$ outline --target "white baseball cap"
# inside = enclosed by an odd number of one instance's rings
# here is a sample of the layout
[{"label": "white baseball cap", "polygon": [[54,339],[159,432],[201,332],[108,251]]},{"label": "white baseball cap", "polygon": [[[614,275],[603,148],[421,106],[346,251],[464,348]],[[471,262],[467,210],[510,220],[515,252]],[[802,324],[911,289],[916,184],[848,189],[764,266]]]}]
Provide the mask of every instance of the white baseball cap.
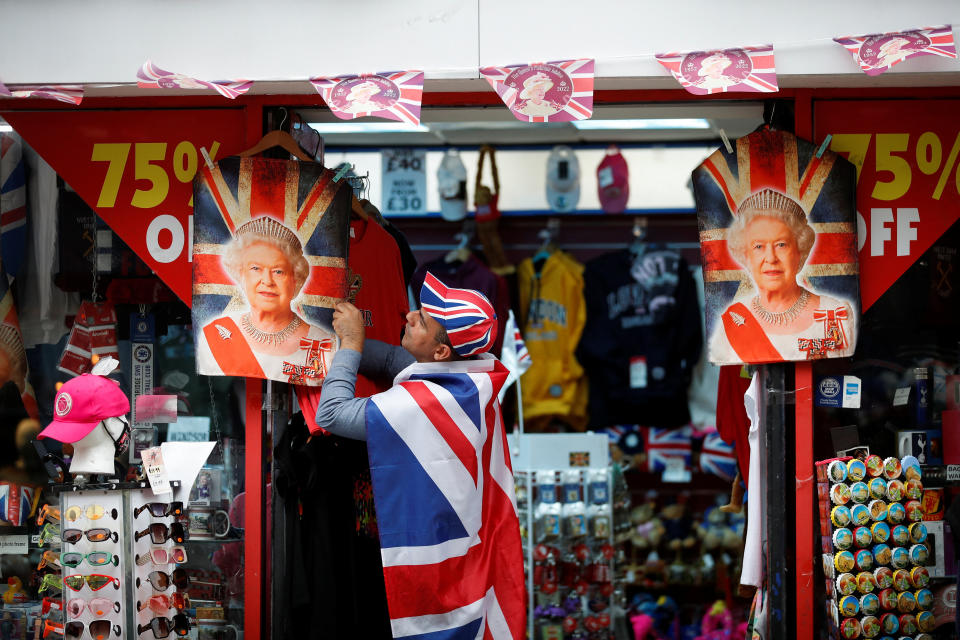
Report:
[{"label": "white baseball cap", "polygon": [[467,173],[458,151],[454,149],[449,149],[444,156],[437,173],[441,215],[445,220],[456,221],[463,220],[467,214],[467,200],[466,187]]},{"label": "white baseball cap", "polygon": [[580,174],[579,163],[573,150],[569,146],[558,145],[552,149],[547,162],[547,179],[546,186],[547,198],[550,208],[557,212],[567,212],[574,211],[577,207],[580,195]]}]

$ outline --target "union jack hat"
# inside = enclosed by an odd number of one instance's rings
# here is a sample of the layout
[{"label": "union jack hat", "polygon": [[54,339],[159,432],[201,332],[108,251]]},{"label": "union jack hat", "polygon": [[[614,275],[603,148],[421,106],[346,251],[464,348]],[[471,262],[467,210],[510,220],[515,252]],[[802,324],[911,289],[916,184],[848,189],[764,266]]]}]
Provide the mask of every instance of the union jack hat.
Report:
[{"label": "union jack hat", "polygon": [[421,308],[444,327],[455,352],[463,358],[487,351],[496,339],[497,333],[496,314],[492,305],[484,295],[474,290],[448,287],[428,271],[420,292]]}]

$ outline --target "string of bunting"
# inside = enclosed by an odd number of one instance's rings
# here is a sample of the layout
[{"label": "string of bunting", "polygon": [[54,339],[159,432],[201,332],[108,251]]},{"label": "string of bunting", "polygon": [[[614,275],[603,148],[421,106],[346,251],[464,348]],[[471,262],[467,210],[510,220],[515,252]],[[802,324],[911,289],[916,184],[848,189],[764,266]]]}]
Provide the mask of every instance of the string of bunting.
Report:
[{"label": "string of bunting", "polygon": [[[517,119],[527,122],[558,122],[588,119],[592,116],[595,59],[580,59],[485,67],[480,72]],[[653,56],[686,91],[698,96],[725,92],[749,92],[772,93],[779,91],[773,44],[765,44],[712,50],[660,53]],[[419,125],[425,74],[420,69],[379,73],[310,78],[311,83],[337,118],[350,119],[368,116]],[[911,58],[929,55],[957,59],[957,54],[951,24],[891,32],[839,37],[832,39],[848,51],[863,72],[871,76],[878,75]],[[214,90],[230,100],[245,94],[254,83],[249,80],[205,80],[161,69],[148,60],[137,72],[137,86],[141,88]],[[33,86],[10,89],[0,82],[0,97],[52,99],[79,105],[83,97],[82,87],[70,85]]]}]

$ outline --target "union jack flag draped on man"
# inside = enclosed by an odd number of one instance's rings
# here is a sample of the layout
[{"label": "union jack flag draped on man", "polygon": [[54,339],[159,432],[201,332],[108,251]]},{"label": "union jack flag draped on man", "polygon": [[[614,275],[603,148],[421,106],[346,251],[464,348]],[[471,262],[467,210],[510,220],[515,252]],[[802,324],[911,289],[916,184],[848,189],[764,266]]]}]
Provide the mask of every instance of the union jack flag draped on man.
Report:
[{"label": "union jack flag draped on man", "polygon": [[489,354],[481,354],[474,360],[413,364],[398,375],[393,388],[369,399],[366,412],[368,449],[377,512],[386,590],[394,638],[523,638],[525,626],[525,595],[522,552],[511,464],[497,396],[508,375],[507,369]]}]

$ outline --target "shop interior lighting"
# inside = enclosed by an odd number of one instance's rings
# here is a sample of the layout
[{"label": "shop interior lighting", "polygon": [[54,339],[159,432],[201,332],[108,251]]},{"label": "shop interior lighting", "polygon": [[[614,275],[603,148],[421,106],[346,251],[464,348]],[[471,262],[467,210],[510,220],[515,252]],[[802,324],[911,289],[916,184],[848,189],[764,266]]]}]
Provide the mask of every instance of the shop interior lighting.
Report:
[{"label": "shop interior lighting", "polygon": [[710,123],[704,118],[667,118],[665,119],[633,119],[581,120],[572,122],[573,126],[580,130],[664,130],[695,129],[710,129]]},{"label": "shop interior lighting", "polygon": [[3,133],[12,132],[13,130],[12,126],[4,122],[0,121],[0,133]]},{"label": "shop interior lighting", "polygon": [[312,122],[308,125],[321,135],[332,135],[362,133],[394,133],[427,132],[430,130],[426,126],[397,122]]}]

